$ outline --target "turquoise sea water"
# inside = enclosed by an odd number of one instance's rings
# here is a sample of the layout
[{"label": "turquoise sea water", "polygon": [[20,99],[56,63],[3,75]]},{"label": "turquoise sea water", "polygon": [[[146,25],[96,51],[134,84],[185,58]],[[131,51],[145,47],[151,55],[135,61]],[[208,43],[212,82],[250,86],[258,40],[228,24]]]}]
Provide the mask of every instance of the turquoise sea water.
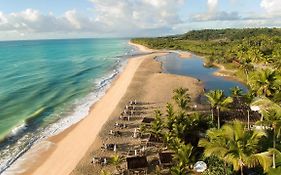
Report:
[{"label": "turquoise sea water", "polygon": [[91,104],[97,100],[105,90],[111,80],[119,71],[127,59],[126,55],[130,55],[134,50],[128,46],[128,40],[124,39],[77,39],[73,40],[48,40],[0,42],[0,140],[2,140],[0,144],[0,173],[18,156],[26,149],[37,140],[41,138],[58,132],[76,122],[86,115]]}]

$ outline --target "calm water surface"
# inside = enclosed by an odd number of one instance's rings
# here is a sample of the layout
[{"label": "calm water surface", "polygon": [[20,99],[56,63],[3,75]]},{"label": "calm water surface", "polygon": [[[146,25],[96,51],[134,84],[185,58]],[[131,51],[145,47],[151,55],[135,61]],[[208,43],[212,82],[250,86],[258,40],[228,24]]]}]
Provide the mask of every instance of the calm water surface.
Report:
[{"label": "calm water surface", "polygon": [[229,89],[235,86],[237,86],[241,88],[245,91],[247,91],[247,87],[241,83],[233,80],[229,80],[222,77],[214,76],[213,74],[219,69],[215,68],[207,68],[203,66],[204,62],[201,58],[195,55],[192,55],[192,58],[184,59],[183,58],[179,58],[177,54],[176,53],[172,53],[165,56],[159,57],[158,59],[162,62],[164,70],[164,71],[170,73],[180,75],[190,76],[201,80],[204,84],[207,91],[209,90],[220,89],[224,90],[226,94],[229,94]]}]

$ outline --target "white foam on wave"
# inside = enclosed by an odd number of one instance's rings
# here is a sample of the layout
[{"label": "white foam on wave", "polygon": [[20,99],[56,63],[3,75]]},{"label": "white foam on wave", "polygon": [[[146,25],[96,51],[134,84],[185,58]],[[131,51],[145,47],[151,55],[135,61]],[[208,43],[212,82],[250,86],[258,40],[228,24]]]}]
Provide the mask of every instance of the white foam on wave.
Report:
[{"label": "white foam on wave", "polygon": [[[48,137],[56,135],[60,133],[71,126],[77,123],[87,116],[89,113],[91,106],[99,100],[105,93],[110,86],[115,77],[122,71],[127,63],[127,59],[121,61],[120,58],[117,60],[119,67],[109,74],[95,81],[95,83],[97,86],[94,91],[87,95],[83,100],[77,101],[74,105],[75,107],[72,114],[65,117],[50,125],[43,130],[38,136],[34,137],[30,140],[29,144],[15,155],[12,156],[1,162],[0,169],[0,174],[2,173],[6,175],[19,173],[22,173],[23,169],[22,165],[24,165],[27,160],[27,157],[31,158],[36,155],[36,151],[31,151],[35,146],[41,143],[45,142]],[[17,128],[15,128],[14,134],[18,134],[18,132],[22,132],[27,127],[25,123]],[[28,152],[32,152],[33,153],[26,156],[22,156]]]},{"label": "white foam on wave", "polygon": [[27,124],[25,122],[21,122],[23,123],[19,125],[13,129],[12,130],[8,135],[8,137],[12,137],[17,135],[23,132],[25,132],[23,131],[27,129]]},{"label": "white foam on wave", "polygon": [[98,85],[95,91],[86,96],[82,101],[78,101],[74,104],[75,108],[73,113],[70,115],[59,120],[59,121],[52,124],[48,127],[45,130],[43,134],[45,136],[51,136],[56,135],[62,131],[68,128],[74,124],[78,122],[88,115],[91,106],[96,102],[104,95],[106,91],[110,86],[111,83],[120,71],[113,71],[115,72],[106,77],[108,78],[104,78],[101,80],[96,80],[98,81]]}]

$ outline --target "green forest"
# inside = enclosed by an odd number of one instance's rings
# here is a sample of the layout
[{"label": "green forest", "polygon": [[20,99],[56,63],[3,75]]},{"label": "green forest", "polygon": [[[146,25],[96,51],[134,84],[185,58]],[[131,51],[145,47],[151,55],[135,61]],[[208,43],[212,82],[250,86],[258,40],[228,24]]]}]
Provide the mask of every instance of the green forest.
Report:
[{"label": "green forest", "polygon": [[209,29],[207,30],[191,31],[185,34],[165,37],[153,38],[141,38],[133,39],[132,41],[146,46],[150,48],[162,49],[185,50],[200,54],[204,54],[206,56],[210,59],[219,63],[227,63],[236,61],[239,63],[248,62],[253,63],[257,63],[269,65],[274,65],[274,67],[279,68],[281,67],[281,29],[273,28],[274,29],[262,28],[260,29],[229,29],[213,30]]}]

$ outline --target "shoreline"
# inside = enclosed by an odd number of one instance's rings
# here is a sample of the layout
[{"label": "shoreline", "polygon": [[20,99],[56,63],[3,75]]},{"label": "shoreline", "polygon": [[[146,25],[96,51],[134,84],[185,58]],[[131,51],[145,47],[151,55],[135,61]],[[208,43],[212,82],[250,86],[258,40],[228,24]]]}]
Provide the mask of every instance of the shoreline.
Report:
[{"label": "shoreline", "polygon": [[140,51],[144,53],[159,52],[159,50],[151,49],[145,46],[131,42],[131,40],[127,43],[130,45],[135,47]]},{"label": "shoreline", "polygon": [[[33,157],[38,157],[35,150],[40,154],[44,154],[45,151],[52,148],[52,142],[49,142],[47,139],[57,135],[63,132],[76,125],[80,121],[87,116],[90,109],[107,91],[118,75],[122,73],[128,61],[128,56],[124,55],[125,58],[124,61],[118,61],[118,66],[116,65],[115,69],[110,73],[104,74],[101,78],[94,80],[95,87],[95,91],[92,91],[89,93],[75,104],[71,113],[69,113],[60,119],[50,124],[44,128],[39,128],[37,135],[35,133],[33,137],[27,137],[32,138],[31,142],[29,139],[28,145],[23,147],[18,151],[15,151],[15,154],[9,156],[3,157],[3,165],[1,162],[1,169],[0,174],[14,174],[18,172],[24,171],[26,163],[25,159],[32,159],[31,162],[33,161]],[[19,134],[23,134],[25,139],[25,128],[28,122],[24,121],[20,127]],[[17,146],[10,146],[12,147],[6,146],[7,149],[3,149],[4,151]],[[20,140],[17,142],[22,143],[22,141]],[[19,135],[15,132],[15,136]],[[37,164],[39,162],[33,162]],[[21,131],[21,126],[23,128]],[[35,145],[37,147],[34,149]],[[31,164],[30,162],[27,164]]]},{"label": "shoreline", "polygon": [[[52,174],[54,172],[53,174],[68,174],[74,169],[76,165],[83,156],[92,142],[94,141],[101,128],[106,121],[110,118],[110,111],[106,113],[106,117],[103,118],[99,117],[100,118],[94,117],[93,113],[97,113],[97,107],[102,106],[103,100],[104,102],[106,97],[109,102],[108,98],[113,95],[118,96],[118,99],[122,98],[134,74],[138,67],[147,55],[133,57],[128,59],[128,63],[124,67],[123,71],[121,71],[113,81],[110,86],[106,91],[104,96],[95,103],[90,108],[89,114],[79,122],[71,126],[60,133],[56,135],[50,137],[46,140],[42,142],[31,147],[20,159],[27,159],[19,164],[20,167],[28,167],[27,170],[21,170],[25,172],[19,172],[16,174]],[[66,145],[71,144],[71,140],[78,140],[73,138],[79,134],[73,132],[77,130],[86,132],[81,126],[91,120],[92,119],[91,123],[96,123],[96,128],[93,135],[89,141],[83,145],[83,148],[76,148],[79,149],[79,156],[76,154],[76,158],[69,158],[68,160],[72,159],[72,163],[68,163],[69,165],[61,171],[61,166],[57,166],[57,168],[54,166],[57,159],[64,157],[61,153],[65,153],[64,148]],[[119,86],[115,89],[123,88],[123,93],[117,93],[111,92],[114,87]],[[140,47],[141,51],[146,53],[152,51],[144,47]],[[119,101],[120,100],[115,100],[115,106]],[[114,109],[114,105],[111,110],[111,113]],[[52,172],[48,171],[52,168]],[[66,167],[65,163],[63,167]],[[64,160],[67,161],[66,157]],[[134,45],[136,47],[140,46]],[[119,83],[122,81],[124,83]],[[125,82],[126,84],[122,86]],[[126,79],[126,82],[123,81]],[[75,142],[72,143],[75,144]],[[18,168],[15,169],[18,170]]]},{"label": "shoreline", "polygon": [[[32,147],[20,158],[25,160],[18,166],[22,167],[27,167],[26,169],[22,169],[15,174],[25,175],[36,174],[40,175],[44,174],[53,175],[62,175],[71,173],[83,158],[87,156],[87,152],[94,146],[96,150],[96,145],[99,145],[100,141],[99,135],[106,123],[112,120],[113,116],[112,116],[118,105],[120,106],[121,101],[128,92],[134,78],[144,61],[149,59],[152,64],[161,64],[154,59],[154,58],[161,55],[170,53],[166,51],[152,50],[140,45],[129,42],[129,43],[137,48],[146,55],[134,56],[129,59],[127,64],[121,72],[115,78],[103,96],[94,104],[90,108],[89,114],[79,122],[71,126],[60,133],[54,136],[49,137],[48,139]],[[192,78],[178,76],[169,74],[165,75],[161,73],[162,70],[156,66],[156,73],[159,73],[158,78],[164,76],[169,78],[177,82],[183,79],[187,79],[192,82],[196,86],[200,86],[197,81]],[[152,99],[162,95],[161,93],[148,98]],[[170,99],[169,95],[165,100]],[[161,87],[161,84],[157,85]],[[86,139],[80,139],[82,138],[88,138]]]},{"label": "shoreline", "polygon": [[[61,174],[70,174],[84,155],[95,139],[103,125],[109,118],[111,113],[115,108],[115,107],[124,94],[136,70],[141,63],[145,56],[140,56],[129,60],[123,71],[120,73],[112,83],[109,88],[106,92],[104,96],[93,105],[91,107],[89,113],[86,117],[76,124],[68,128],[64,131],[52,137],[48,138],[46,142],[41,144],[51,143],[51,148],[44,152],[41,152],[41,157],[35,162],[40,162],[35,164],[30,165],[31,167],[25,172],[19,174],[39,174],[37,175],[47,174],[51,175],[52,174],[56,175]],[[108,106],[109,103],[112,108],[104,110],[104,107]],[[81,140],[84,136],[89,136],[89,138]],[[35,145],[34,149],[39,146]],[[62,164],[58,163],[60,162],[65,162]],[[78,141],[81,144],[77,145]],[[90,135],[87,133],[93,133]],[[114,98],[114,100],[110,99]]]},{"label": "shoreline", "polygon": [[[213,63],[213,65],[216,69],[217,67],[217,71],[213,73],[214,76],[221,77],[227,80],[233,80],[243,84],[243,85],[247,86],[247,85],[243,80],[232,74],[236,72],[236,70],[234,70],[226,69],[224,65],[215,63]],[[186,59],[188,59],[192,57],[192,55],[195,55],[200,58],[204,61],[205,64],[206,60],[206,59],[204,55],[199,53],[189,52],[191,51],[177,50],[163,50],[163,51],[176,53],[177,54],[179,55],[179,58]],[[146,49],[150,51],[157,51],[157,50],[146,47],[146,46],[133,43],[132,44],[138,45],[142,48]]]}]

